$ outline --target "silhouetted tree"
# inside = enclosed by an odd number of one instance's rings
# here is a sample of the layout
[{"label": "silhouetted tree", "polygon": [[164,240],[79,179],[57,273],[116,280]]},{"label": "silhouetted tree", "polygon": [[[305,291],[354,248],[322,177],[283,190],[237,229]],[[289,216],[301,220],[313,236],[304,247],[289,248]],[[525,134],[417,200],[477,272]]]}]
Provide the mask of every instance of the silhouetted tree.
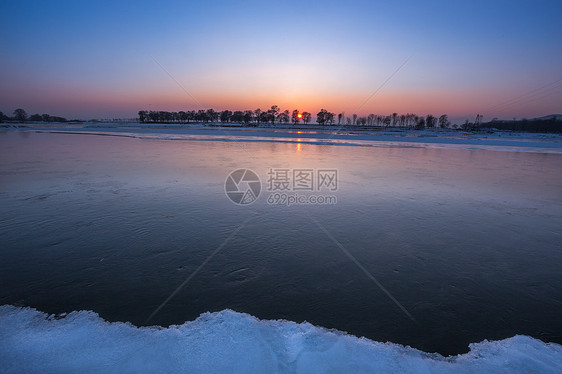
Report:
[{"label": "silhouetted tree", "polygon": [[329,125],[333,124],[334,116],[334,114],[324,109],[321,109],[319,113],[317,115],[317,123],[321,125]]},{"label": "silhouetted tree", "polygon": [[325,116],[325,118],[326,124],[331,125],[333,125],[334,121],[334,113],[330,112],[327,112]]},{"label": "silhouetted tree", "polygon": [[308,124],[311,118],[311,113],[305,111],[305,112],[302,113],[302,119],[304,124]]},{"label": "silhouetted tree", "polygon": [[14,113],[14,119],[20,122],[24,122],[27,118],[27,114],[24,109],[19,108],[15,110],[14,109],[13,115]]},{"label": "silhouetted tree", "polygon": [[389,127],[391,123],[392,119],[391,116],[386,116],[383,118],[383,122],[385,126],[385,127]]},{"label": "silhouetted tree", "polygon": [[290,119],[289,114],[289,110],[286,110],[284,111],[278,115],[278,121],[281,123],[288,123]]},{"label": "silhouetted tree", "polygon": [[206,110],[201,109],[199,110],[198,110],[195,117],[196,121],[203,122],[207,123],[209,119],[208,118]]},{"label": "silhouetted tree", "polygon": [[437,118],[430,114],[426,116],[426,126],[429,128],[434,128],[437,121]]},{"label": "silhouetted tree", "polygon": [[356,125],[357,117],[358,117],[357,114],[353,114],[352,116],[353,120],[352,124],[355,125]]},{"label": "silhouetted tree", "polygon": [[320,112],[317,113],[317,123],[321,125],[324,125],[325,123],[325,115],[327,112],[327,110],[323,109],[321,109]]},{"label": "silhouetted tree", "polygon": [[443,129],[445,129],[449,127],[450,123],[446,114],[444,114],[440,116],[438,121],[439,123],[439,127]]},{"label": "silhouetted tree", "polygon": [[139,120],[142,123],[144,123],[146,120],[148,116],[148,115],[147,111],[142,110],[138,112]]},{"label": "silhouetted tree", "polygon": [[260,120],[260,122],[266,123],[270,121],[270,114],[267,112],[261,112],[259,116]]},{"label": "silhouetted tree", "polygon": [[262,111],[259,107],[258,109],[254,110],[254,113],[256,121],[259,124],[261,122],[262,118]]},{"label": "silhouetted tree", "polygon": [[159,117],[160,116],[164,122],[168,123],[172,121],[173,117],[171,113],[166,111],[160,111]]},{"label": "silhouetted tree", "polygon": [[[413,124],[414,128],[417,128],[418,124],[420,120],[420,117],[416,115],[413,115]],[[425,121],[423,124],[425,128]]]},{"label": "silhouetted tree", "polygon": [[209,109],[206,111],[207,119],[212,122],[217,122],[219,117],[219,113],[217,112],[213,109]]},{"label": "silhouetted tree", "polygon": [[254,114],[252,110],[247,110],[243,112],[245,113],[244,114],[243,119],[244,123],[249,124],[252,120]]},{"label": "silhouetted tree", "polygon": [[343,113],[339,113],[338,116],[338,125],[340,125],[343,117]]},{"label": "silhouetted tree", "polygon": [[274,124],[276,118],[279,111],[279,109],[277,105],[274,105],[268,110],[269,118],[272,124]]},{"label": "silhouetted tree", "polygon": [[367,117],[367,125],[372,127],[373,123],[375,116],[374,114],[369,114]]},{"label": "silhouetted tree", "polygon": [[41,115],[38,114],[34,114],[29,117],[29,121],[34,121],[39,122],[37,121],[42,121],[42,119]]},{"label": "silhouetted tree", "polygon": [[392,113],[392,126],[395,127],[396,127],[396,126],[398,115],[397,113]]},{"label": "silhouetted tree", "polygon": [[298,109],[294,109],[291,116],[293,124],[294,125],[296,125],[300,120],[299,116],[299,112]]},{"label": "silhouetted tree", "polygon": [[241,123],[244,122],[244,112],[240,111],[234,111],[231,118],[232,121],[235,122]]},{"label": "silhouetted tree", "polygon": [[425,119],[422,115],[422,117],[418,117],[417,123],[415,127],[415,129],[420,130],[425,128]]},{"label": "silhouetted tree", "polygon": [[225,110],[220,113],[220,121],[223,122],[229,122],[232,116],[232,111],[228,110]]}]

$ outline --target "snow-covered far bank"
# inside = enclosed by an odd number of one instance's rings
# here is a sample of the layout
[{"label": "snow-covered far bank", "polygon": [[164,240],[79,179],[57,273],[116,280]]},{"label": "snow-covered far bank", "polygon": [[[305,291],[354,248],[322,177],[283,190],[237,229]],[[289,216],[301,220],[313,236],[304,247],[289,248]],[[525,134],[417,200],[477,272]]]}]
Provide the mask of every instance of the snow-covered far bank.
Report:
[{"label": "snow-covered far bank", "polygon": [[108,123],[86,124],[69,125],[53,124],[49,125],[41,124],[5,128],[4,131],[23,131],[56,133],[124,136],[145,139],[250,142],[275,142],[357,146],[414,147],[493,150],[550,153],[562,153],[562,134],[523,133],[517,132],[466,132],[454,130],[433,129],[419,130],[402,130],[398,129],[378,130],[312,126],[291,127],[290,125],[275,127],[263,127],[259,128],[194,124],[195,125],[163,124]]},{"label": "snow-covered far bank", "polygon": [[227,310],[214,313],[204,313],[194,321],[167,328],[153,327],[137,327],[129,323],[108,323],[93,312],[83,311],[73,312],[63,317],[49,316],[34,309],[0,305],[0,373],[54,373],[69,372],[92,373],[116,373],[133,372],[158,373],[376,373],[559,373],[562,367],[562,345],[546,343],[527,336],[517,336],[499,341],[486,341],[470,344],[470,353],[446,357],[391,343],[382,343],[303,323],[299,324],[287,321],[260,320],[250,315]]}]

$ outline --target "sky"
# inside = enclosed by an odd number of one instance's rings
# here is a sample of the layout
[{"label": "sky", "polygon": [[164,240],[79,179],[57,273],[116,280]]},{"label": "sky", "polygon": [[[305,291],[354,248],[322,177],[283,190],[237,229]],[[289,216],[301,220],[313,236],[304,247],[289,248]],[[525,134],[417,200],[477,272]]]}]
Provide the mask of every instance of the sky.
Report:
[{"label": "sky", "polygon": [[282,109],[318,112],[321,108],[348,115],[408,113],[441,115],[447,113],[452,119],[473,119],[478,113],[490,118],[531,118],[562,112],[562,1],[449,0],[445,1],[329,1],[228,1],[222,0],[188,1],[62,1],[0,0],[0,111],[10,115],[17,108],[24,108],[28,114],[43,113],[76,119],[134,118],[139,110],[264,109],[276,104]]}]

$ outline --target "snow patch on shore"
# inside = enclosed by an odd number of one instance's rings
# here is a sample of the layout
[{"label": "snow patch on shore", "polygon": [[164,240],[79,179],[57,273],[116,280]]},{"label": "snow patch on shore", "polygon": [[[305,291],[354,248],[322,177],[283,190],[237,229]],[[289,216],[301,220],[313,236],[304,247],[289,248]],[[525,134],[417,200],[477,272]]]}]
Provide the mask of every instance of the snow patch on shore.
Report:
[{"label": "snow patch on shore", "polygon": [[170,373],[174,372],[203,373],[373,373],[385,372],[420,373],[559,373],[562,367],[562,346],[552,343],[545,343],[527,336],[517,336],[499,341],[486,341],[470,344],[470,353],[446,357],[391,343],[382,343],[303,323],[299,324],[287,321],[260,320],[250,315],[227,310],[214,313],[204,313],[194,321],[166,328],[156,327],[137,327],[129,323],[109,323],[91,311],[75,311],[59,319],[31,308],[22,308],[6,305],[0,307],[0,373],[55,373],[70,372],[93,373],[116,373],[139,372]]}]

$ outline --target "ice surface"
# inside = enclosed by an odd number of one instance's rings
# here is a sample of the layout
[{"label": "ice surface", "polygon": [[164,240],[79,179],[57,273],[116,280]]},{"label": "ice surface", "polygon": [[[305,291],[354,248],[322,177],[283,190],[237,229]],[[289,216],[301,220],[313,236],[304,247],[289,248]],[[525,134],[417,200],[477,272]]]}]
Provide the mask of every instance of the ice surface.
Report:
[{"label": "ice surface", "polygon": [[562,153],[562,134],[551,134],[506,132],[485,133],[487,132],[467,133],[461,131],[437,129],[415,130],[352,130],[346,129],[341,131],[336,127],[330,128],[314,127],[305,129],[299,128],[273,128],[207,127],[195,124],[186,125],[172,124],[118,124],[104,123],[93,125],[60,127],[61,125],[25,127],[25,131],[35,131],[55,133],[72,133],[96,135],[108,135],[147,139],[173,140],[226,141],[249,142],[275,142],[332,145],[365,146],[444,148],[550,153]]},{"label": "ice surface", "polygon": [[229,310],[204,314],[194,321],[167,328],[151,327],[136,327],[128,323],[108,323],[93,312],[83,311],[73,312],[62,318],[56,318],[30,308],[22,308],[0,305],[0,373],[127,373],[131,372],[184,373],[377,373],[381,372],[428,373],[560,373],[562,369],[562,346],[551,343],[545,343],[527,336],[515,336],[506,340],[470,344],[470,353],[445,358],[437,354],[430,354],[396,344],[377,342],[314,326],[307,323],[298,324],[293,322],[260,320],[254,317]]}]

